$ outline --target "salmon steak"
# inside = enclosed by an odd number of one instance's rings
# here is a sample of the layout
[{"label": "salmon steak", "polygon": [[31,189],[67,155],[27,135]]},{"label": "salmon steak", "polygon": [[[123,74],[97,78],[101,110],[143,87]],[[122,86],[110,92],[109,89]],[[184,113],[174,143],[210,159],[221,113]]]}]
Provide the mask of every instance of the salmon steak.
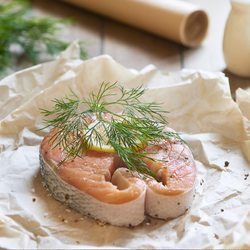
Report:
[{"label": "salmon steak", "polygon": [[[48,188],[54,198],[81,213],[92,218],[117,226],[122,226],[126,227],[139,225],[145,220],[145,213],[153,217],[162,219],[175,218],[183,214],[192,204],[195,186],[197,171],[194,159],[188,147],[184,142],[177,138],[173,138],[166,140],[162,140],[156,145],[146,146],[143,150],[145,153],[143,160],[147,165],[149,170],[155,173],[159,180],[148,178],[141,178],[135,173],[131,173],[123,162],[115,152],[108,152],[89,150],[87,154],[85,151],[81,157],[78,156],[71,161],[63,161],[67,155],[59,146],[53,147],[51,140],[58,130],[55,128],[44,137],[40,147],[40,163],[41,173]],[[147,153],[151,158],[153,154],[154,160],[147,157]],[[173,131],[172,129],[166,127],[166,130]]]}]

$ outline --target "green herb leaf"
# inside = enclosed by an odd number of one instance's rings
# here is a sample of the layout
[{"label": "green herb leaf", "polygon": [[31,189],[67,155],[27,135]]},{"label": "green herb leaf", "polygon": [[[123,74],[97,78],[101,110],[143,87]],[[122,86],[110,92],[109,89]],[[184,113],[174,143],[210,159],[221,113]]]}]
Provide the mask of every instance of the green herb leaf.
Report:
[{"label": "green herb leaf", "polygon": [[[30,2],[23,0],[13,0],[0,3],[0,75],[5,77],[7,68],[11,67],[11,55],[10,48],[12,45],[16,45],[20,46],[23,53],[33,64],[39,63],[39,58],[41,53],[47,53],[53,56],[66,49],[69,44],[70,43],[57,39],[57,35],[60,30],[67,25],[71,24],[74,21],[70,18],[64,19],[55,19],[50,17],[40,18],[31,16],[29,12],[30,8]],[[81,58],[84,59],[87,57],[87,53],[83,47],[84,43],[80,41]]]},{"label": "green herb leaf", "polygon": [[[160,103],[154,102],[145,103],[140,101],[140,97],[148,90],[142,86],[127,89],[122,85],[116,82],[112,84],[108,83],[102,83],[97,94],[91,92],[88,99],[80,99],[71,89],[71,95],[60,99],[54,99],[55,105],[52,111],[41,109],[42,113],[46,116],[54,115],[52,120],[45,119],[46,126],[43,129],[50,127],[59,129],[51,139],[54,147],[60,146],[67,152],[67,156],[64,161],[78,156],[81,157],[84,151],[88,152],[93,144],[97,145],[101,148],[106,144],[110,145],[125,163],[130,171],[136,172],[142,177],[152,177],[158,179],[154,173],[148,169],[146,163],[142,160],[146,158],[155,161],[153,152],[151,157],[148,152],[144,150],[145,146],[151,146],[158,145],[161,140],[168,140],[172,138],[176,138],[184,142],[177,133],[164,130],[168,126],[167,117],[168,111],[163,110]],[[87,118],[93,116],[95,113],[97,122],[95,126],[89,126],[89,122],[87,122]],[[112,111],[116,105],[123,108],[123,112],[117,114]],[[111,114],[111,119],[109,122],[102,117],[105,112]],[[88,108],[82,112],[77,112],[78,107],[83,104]],[[98,125],[102,127],[101,132],[97,129]],[[120,95],[113,94],[118,91]],[[113,99],[116,95],[116,100]]]}]

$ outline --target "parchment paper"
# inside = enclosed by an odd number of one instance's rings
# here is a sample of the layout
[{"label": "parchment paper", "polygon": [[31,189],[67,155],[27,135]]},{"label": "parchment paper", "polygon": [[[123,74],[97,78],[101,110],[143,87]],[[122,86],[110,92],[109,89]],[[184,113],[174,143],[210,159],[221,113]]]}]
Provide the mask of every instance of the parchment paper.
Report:
[{"label": "parchment paper", "polygon": [[121,1],[113,0],[60,0],[62,1],[107,17],[127,24],[140,29],[147,31],[190,47],[197,46],[206,38],[209,23],[209,18],[207,13],[198,5],[183,1],[177,0],[119,0]]},{"label": "parchment paper", "polygon": [[[54,61],[23,70],[0,81],[0,247],[9,249],[34,248],[48,249],[63,248],[132,248],[136,249],[165,248],[217,248],[250,248],[250,177],[246,177],[250,172],[248,160],[250,146],[249,142],[250,130],[250,93],[241,89],[237,90],[237,104],[231,98],[228,80],[222,72],[215,73],[185,69],[179,72],[162,73],[151,64],[140,71],[130,70],[115,62],[111,57],[104,55],[85,61],[78,60],[79,51],[78,42],[74,43]],[[70,93],[68,85],[80,96],[86,97],[90,91],[96,91],[102,81],[107,82],[119,81],[127,87],[136,86],[143,83],[149,87],[145,100],[163,102],[163,108],[169,111],[169,126],[180,132],[184,132],[183,137],[191,146],[198,170],[195,196],[192,207],[183,215],[170,221],[151,219],[150,225],[145,222],[134,228],[125,228],[108,225],[103,226],[94,220],[83,216],[52,198],[43,183],[39,168],[38,152],[40,144],[47,131],[36,131],[44,126],[39,108],[52,109],[52,99],[62,97]],[[225,166],[226,160],[230,165]]]}]

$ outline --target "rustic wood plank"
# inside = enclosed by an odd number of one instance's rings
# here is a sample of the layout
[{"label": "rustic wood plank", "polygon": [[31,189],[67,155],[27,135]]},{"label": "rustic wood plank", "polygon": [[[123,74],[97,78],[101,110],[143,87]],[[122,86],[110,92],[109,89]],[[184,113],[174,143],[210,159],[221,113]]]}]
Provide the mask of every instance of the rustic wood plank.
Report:
[{"label": "rustic wood plank", "polygon": [[32,0],[33,6],[33,14],[40,17],[47,16],[51,16],[57,18],[65,18],[72,17],[77,23],[72,24],[67,28],[64,29],[60,35],[60,39],[70,42],[77,39],[86,42],[86,48],[88,52],[88,57],[90,58],[96,56],[100,54],[101,46],[101,36],[102,22],[102,18],[94,14],[65,3],[59,1],[43,0]]},{"label": "rustic wood plank", "polygon": [[103,39],[104,39],[103,52],[112,56],[116,61],[129,68],[133,68],[139,70],[150,64],[154,64],[158,69],[162,70],[173,71],[181,69],[180,45],[162,38],[155,36],[143,31],[125,25],[120,23],[105,19]]},{"label": "rustic wood plank", "polygon": [[[32,3],[32,7],[31,14],[40,17],[44,17],[48,16],[56,18],[66,18],[73,17],[74,23],[68,26],[64,27],[58,34],[58,39],[63,40],[69,42],[76,40],[84,41],[85,43],[84,47],[85,47],[88,54],[88,58],[100,55],[102,44],[101,30],[102,28],[102,18],[92,13],[83,10],[78,8],[59,1],[43,0],[30,0]],[[26,59],[20,52],[20,48],[17,46],[12,46],[12,50],[13,54],[12,63],[13,68],[7,70],[8,75],[28,67],[32,66],[31,62]],[[45,53],[41,55],[40,59],[40,63],[52,60],[55,58]]]}]

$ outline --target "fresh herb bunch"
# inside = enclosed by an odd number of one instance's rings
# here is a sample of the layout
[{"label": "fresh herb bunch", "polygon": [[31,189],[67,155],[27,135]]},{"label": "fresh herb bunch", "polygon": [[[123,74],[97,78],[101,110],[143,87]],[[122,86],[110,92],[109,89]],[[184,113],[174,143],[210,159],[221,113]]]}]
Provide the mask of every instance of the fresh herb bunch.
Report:
[{"label": "fresh herb bunch", "polygon": [[[28,11],[30,10],[30,2],[23,0],[14,0],[10,1],[1,1],[0,6],[0,73],[3,77],[6,73],[6,68],[11,67],[11,53],[10,49],[11,45],[20,45],[24,55],[34,64],[38,64],[40,54],[45,52],[53,56],[66,49],[69,43],[64,41],[58,40],[56,37],[57,33],[61,30],[63,26],[68,25],[74,21],[70,18],[64,19],[55,19],[50,17],[40,18],[28,15]],[[85,59],[87,54],[83,46],[83,42],[80,42],[81,52],[81,57]]]},{"label": "fresh herb bunch", "polygon": [[[131,172],[136,172],[142,177],[152,177],[158,179],[154,173],[148,169],[146,164],[143,159],[147,158],[155,161],[153,155],[149,157],[147,151],[143,150],[147,145],[157,145],[160,140],[167,140],[172,138],[176,138],[182,141],[179,134],[165,130],[165,128],[168,124],[166,114],[170,112],[161,109],[161,104],[156,102],[144,103],[139,100],[147,89],[141,86],[135,88],[125,89],[124,86],[116,82],[112,84],[108,83],[102,83],[97,94],[90,92],[88,99],[80,99],[70,88],[72,95],[59,99],[54,99],[55,105],[52,111],[41,109],[41,112],[46,116],[52,116],[56,117],[50,120],[44,119],[46,125],[43,129],[50,127],[59,129],[51,139],[54,148],[58,146],[63,148],[67,152],[67,156],[64,161],[77,157],[81,157],[83,152],[88,152],[93,144],[97,143],[102,149],[102,145],[107,144],[114,148],[119,157],[123,160]],[[107,97],[115,96],[114,91],[119,89],[120,95],[116,100],[110,102],[106,101]],[[98,121],[95,126],[89,126],[88,121],[93,115],[95,114]],[[113,106],[121,106],[124,111],[118,114],[111,111],[109,107],[115,108]],[[103,116],[105,112],[111,114],[111,121],[105,120]],[[84,104],[87,108],[82,112],[77,112],[79,106]],[[103,128],[101,133],[96,129],[98,126]]]}]

